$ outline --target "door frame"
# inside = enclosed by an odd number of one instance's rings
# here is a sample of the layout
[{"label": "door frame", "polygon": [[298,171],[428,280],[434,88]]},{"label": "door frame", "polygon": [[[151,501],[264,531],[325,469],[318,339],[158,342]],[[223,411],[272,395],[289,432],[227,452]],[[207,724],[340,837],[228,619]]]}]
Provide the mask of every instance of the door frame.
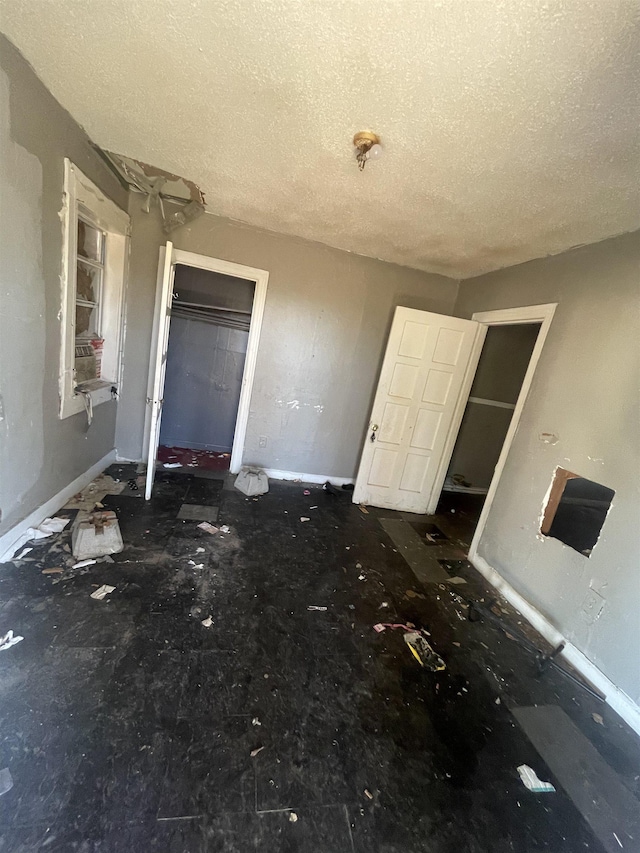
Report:
[{"label": "door frame", "polygon": [[[242,464],[259,344],[265,306],[269,276],[268,271],[173,248],[172,268],[174,272],[176,265],[189,266],[255,282],[255,286],[248,340],[230,462],[230,473],[239,473]],[[153,340],[157,341],[159,320],[162,312],[159,303],[161,296],[159,288],[156,294],[151,354],[152,361],[154,354]],[[143,458],[147,455],[149,433],[145,417],[145,446],[143,450]],[[161,268],[158,278],[158,288],[162,284]],[[160,249],[160,259],[165,248],[163,245]],[[171,284],[171,297],[173,294],[174,282]],[[149,383],[153,383],[153,376],[149,375]],[[161,398],[164,389],[159,390]]]},{"label": "door frame", "polygon": [[[547,303],[539,305],[475,312],[470,318],[486,326],[516,325],[540,323],[540,328],[518,396],[509,426],[489,487],[468,553],[468,559],[472,564],[477,556],[477,551],[510,450],[517,431],[522,413],[556,308],[558,303]],[[480,348],[477,353],[476,366],[484,341],[484,335],[482,341],[475,343]],[[463,407],[467,407],[468,395],[463,400]]]}]

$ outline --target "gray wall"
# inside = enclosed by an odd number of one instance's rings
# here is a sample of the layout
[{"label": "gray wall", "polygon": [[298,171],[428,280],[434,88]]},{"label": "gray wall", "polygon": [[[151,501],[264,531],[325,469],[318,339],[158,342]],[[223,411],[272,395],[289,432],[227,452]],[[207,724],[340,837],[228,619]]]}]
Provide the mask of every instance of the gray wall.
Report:
[{"label": "gray wall", "polygon": [[[488,329],[482,352],[469,396],[515,404],[517,400],[539,330],[541,325],[525,325],[495,326]],[[512,410],[484,405],[469,401],[465,411],[448,470],[450,476],[460,474],[476,488],[488,488],[492,478],[513,413]]]},{"label": "gray wall", "polygon": [[170,331],[160,438],[161,445],[230,452],[232,448],[248,338],[248,331],[225,328],[204,321],[173,317]]},{"label": "gray wall", "polygon": [[[385,343],[396,304],[447,314],[452,312],[457,290],[456,281],[332,249],[316,243],[253,228],[212,215],[206,215],[171,235],[176,248],[268,270],[270,277],[245,448],[245,462],[278,469],[316,474],[351,477],[355,474]],[[140,212],[140,198],[131,199],[133,230],[127,342],[123,394],[118,413],[117,447],[122,457],[137,459],[141,458],[151,332],[159,245],[164,242],[155,213],[147,215]],[[259,448],[259,436],[267,437],[267,448]]]},{"label": "gray wall", "polygon": [[[479,547],[479,554],[540,611],[637,704],[640,700],[640,524],[639,360],[640,350],[640,232],[462,282],[456,306],[457,315],[468,318],[475,311],[553,302],[559,303],[512,448]],[[613,505],[590,559],[554,539],[538,536],[542,503],[557,465],[616,490]],[[590,587],[605,598],[601,616],[592,624],[582,607]],[[545,443],[538,438],[542,432],[555,433],[559,439],[556,444]]]},{"label": "gray wall", "polygon": [[126,209],[127,195],[93,150],[86,135],[43,86],[23,58],[4,37],[0,36],[0,257],[0,385],[4,414],[0,424],[0,534],[9,529],[79,476],[113,448],[117,404],[107,402],[96,409],[94,423],[87,432],[85,415],[59,420],[58,374],[61,332],[58,315],[61,305],[62,226],[59,214],[62,206],[63,158],[67,156],[117,203]]}]

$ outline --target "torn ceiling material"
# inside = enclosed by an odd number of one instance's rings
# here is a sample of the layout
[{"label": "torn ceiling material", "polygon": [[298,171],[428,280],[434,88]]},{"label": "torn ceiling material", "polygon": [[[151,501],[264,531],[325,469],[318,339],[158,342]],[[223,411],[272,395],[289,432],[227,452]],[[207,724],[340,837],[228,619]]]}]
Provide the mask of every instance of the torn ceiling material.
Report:
[{"label": "torn ceiling material", "polygon": [[[103,150],[96,146],[97,150],[115,173],[121,182],[129,191],[144,194],[146,198],[142,206],[144,212],[149,213],[153,204],[158,203],[163,219],[163,230],[167,234],[195,219],[205,212],[205,195],[194,182],[148,164],[108,151]],[[180,205],[179,209],[170,214],[165,211],[164,201]]]}]

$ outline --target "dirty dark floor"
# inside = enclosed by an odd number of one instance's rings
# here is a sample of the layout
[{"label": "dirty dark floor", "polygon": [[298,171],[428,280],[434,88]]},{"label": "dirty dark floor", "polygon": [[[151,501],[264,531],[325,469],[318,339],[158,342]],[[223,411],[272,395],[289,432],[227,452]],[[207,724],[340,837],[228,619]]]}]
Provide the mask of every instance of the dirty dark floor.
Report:
[{"label": "dirty dark floor", "polygon": [[[9,767],[14,787],[0,798],[1,853],[211,853],[290,852],[297,853],[573,853],[640,850],[628,813],[617,811],[619,802],[638,803],[640,755],[637,739],[610,709],[553,670],[538,678],[532,655],[488,621],[470,622],[461,596],[488,599],[494,596],[464,559],[474,507],[445,496],[430,540],[417,519],[371,508],[366,514],[350,503],[350,494],[329,495],[320,488],[272,482],[269,495],[248,500],[223,480],[167,471],[159,474],[154,497],[149,503],[130,491],[103,500],[119,517],[126,548],[110,562],[72,570],[68,531],[36,546],[26,559],[0,568],[0,633],[11,628],[26,639],[0,654],[1,768]],[[521,725],[518,708],[545,706],[592,751],[547,750],[547,764]],[[395,518],[426,542],[423,559],[469,581],[465,584],[420,582],[381,523]],[[436,674],[420,668],[398,630],[373,631],[374,623],[409,621],[426,628],[447,669]],[[230,533],[211,535],[177,516],[183,503],[219,508],[217,524],[230,526]],[[528,763],[557,792],[537,795],[524,788],[515,767]],[[597,761],[606,763],[609,793],[598,791]],[[105,582],[117,589],[102,602],[88,596]],[[503,601],[504,617],[517,631],[519,618]],[[136,473],[120,466],[110,472],[126,480]],[[64,568],[62,573],[42,575],[46,568]]]}]

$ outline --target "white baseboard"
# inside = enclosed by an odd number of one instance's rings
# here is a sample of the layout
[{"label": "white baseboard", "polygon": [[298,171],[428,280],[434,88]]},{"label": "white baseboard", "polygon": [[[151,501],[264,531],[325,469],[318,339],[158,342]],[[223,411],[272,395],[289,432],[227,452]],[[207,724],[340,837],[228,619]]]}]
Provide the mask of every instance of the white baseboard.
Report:
[{"label": "white baseboard", "polygon": [[333,485],[339,487],[343,485],[351,484],[354,482],[352,478],[348,478],[325,475],[301,473],[276,469],[267,468],[263,469],[269,478],[279,480],[290,480],[299,481],[303,483],[323,484],[329,481]]},{"label": "white baseboard", "polygon": [[97,476],[116,460],[116,453],[113,449],[98,462],[25,518],[0,537],[0,563],[9,561],[21,544],[21,539],[30,527],[36,527],[46,518],[52,516],[77,493],[86,487]]},{"label": "white baseboard", "polygon": [[554,647],[564,641],[565,647],[561,656],[599,690],[605,695],[607,704],[640,736],[640,707],[626,694],[621,690],[591,661],[575,646],[570,642],[534,607],[492,567],[488,563],[482,556],[469,552],[469,561],[544,638]]}]

